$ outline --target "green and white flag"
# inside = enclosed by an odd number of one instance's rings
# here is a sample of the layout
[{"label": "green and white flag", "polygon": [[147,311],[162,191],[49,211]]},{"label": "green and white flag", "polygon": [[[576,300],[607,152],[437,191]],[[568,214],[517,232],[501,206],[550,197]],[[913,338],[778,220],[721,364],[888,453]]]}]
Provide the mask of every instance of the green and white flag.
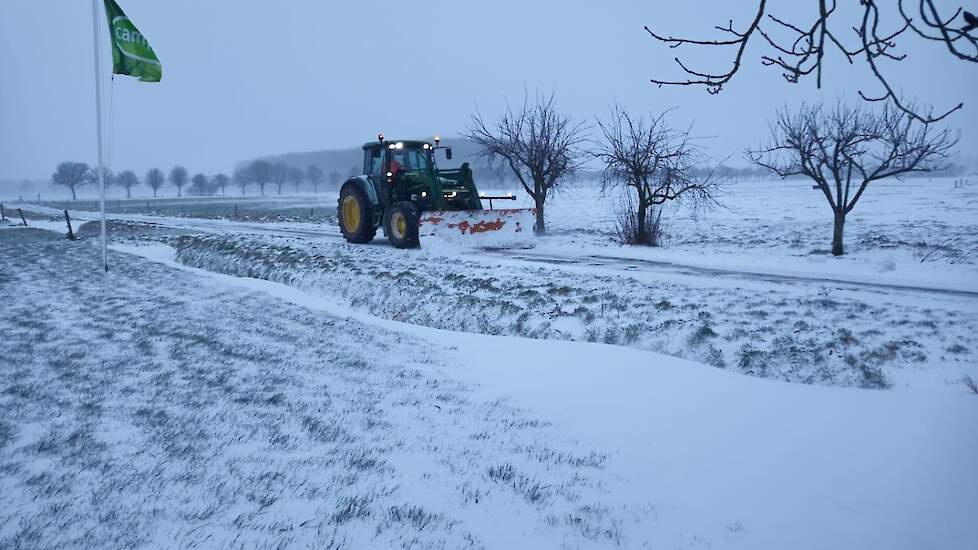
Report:
[{"label": "green and white flag", "polygon": [[159,82],[162,77],[162,66],[155,53],[144,36],[137,29],[114,0],[104,0],[111,39],[113,59],[113,73],[133,76],[144,82]]}]

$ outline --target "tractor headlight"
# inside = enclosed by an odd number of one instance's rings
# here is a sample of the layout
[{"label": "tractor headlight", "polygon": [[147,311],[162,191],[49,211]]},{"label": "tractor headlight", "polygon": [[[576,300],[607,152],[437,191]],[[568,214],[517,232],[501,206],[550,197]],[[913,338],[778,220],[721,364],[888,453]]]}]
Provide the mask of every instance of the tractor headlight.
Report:
[{"label": "tractor headlight", "polygon": [[421,197],[424,198],[428,197],[427,196],[427,192],[426,191],[422,191],[421,193]]},{"label": "tractor headlight", "polygon": [[395,149],[395,144],[391,144],[387,147],[392,150]]},{"label": "tractor headlight", "polygon": [[426,143],[424,144],[423,145],[423,149],[428,150],[430,147],[430,145]]},{"label": "tractor headlight", "polygon": [[396,149],[401,150],[399,149],[403,149],[404,145],[403,142],[397,142],[396,145]]},{"label": "tractor headlight", "polygon": [[387,172],[386,176],[389,178],[393,177],[393,173],[389,171],[390,172]]}]

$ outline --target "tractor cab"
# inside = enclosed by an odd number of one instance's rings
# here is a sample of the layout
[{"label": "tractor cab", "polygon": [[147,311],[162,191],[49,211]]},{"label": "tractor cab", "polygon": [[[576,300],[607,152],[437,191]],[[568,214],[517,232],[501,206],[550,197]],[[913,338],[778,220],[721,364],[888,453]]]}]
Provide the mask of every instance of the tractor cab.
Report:
[{"label": "tractor cab", "polygon": [[451,149],[424,141],[402,140],[370,142],[364,145],[364,172],[378,193],[388,204],[399,201],[409,201],[415,204],[421,212],[435,210],[482,210],[482,205],[472,180],[471,171],[466,162],[461,168],[453,170],[438,170],[434,153],[440,149],[444,150],[447,158],[451,159]]}]

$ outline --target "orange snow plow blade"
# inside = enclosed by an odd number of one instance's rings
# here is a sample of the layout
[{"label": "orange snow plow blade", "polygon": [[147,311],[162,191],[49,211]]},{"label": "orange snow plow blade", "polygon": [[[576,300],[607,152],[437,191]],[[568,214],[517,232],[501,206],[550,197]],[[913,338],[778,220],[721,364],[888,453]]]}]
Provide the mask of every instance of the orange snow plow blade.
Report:
[{"label": "orange snow plow blade", "polygon": [[423,247],[433,237],[450,243],[481,248],[529,248],[534,246],[534,237],[535,209],[498,209],[489,210],[430,211],[422,213],[419,222],[419,235]]}]

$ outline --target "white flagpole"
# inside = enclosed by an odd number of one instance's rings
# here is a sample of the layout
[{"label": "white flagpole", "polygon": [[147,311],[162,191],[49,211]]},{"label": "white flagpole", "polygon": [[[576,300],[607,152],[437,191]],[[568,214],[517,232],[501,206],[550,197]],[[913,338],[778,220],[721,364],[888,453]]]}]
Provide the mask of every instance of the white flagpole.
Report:
[{"label": "white flagpole", "polygon": [[100,56],[99,5],[102,0],[92,0],[93,18],[94,63],[95,67],[95,96],[97,124],[97,152],[98,156],[96,169],[100,195],[101,231],[101,255],[103,271],[108,272],[106,234],[105,191],[103,150],[102,135],[102,107],[101,103],[102,71]]}]

